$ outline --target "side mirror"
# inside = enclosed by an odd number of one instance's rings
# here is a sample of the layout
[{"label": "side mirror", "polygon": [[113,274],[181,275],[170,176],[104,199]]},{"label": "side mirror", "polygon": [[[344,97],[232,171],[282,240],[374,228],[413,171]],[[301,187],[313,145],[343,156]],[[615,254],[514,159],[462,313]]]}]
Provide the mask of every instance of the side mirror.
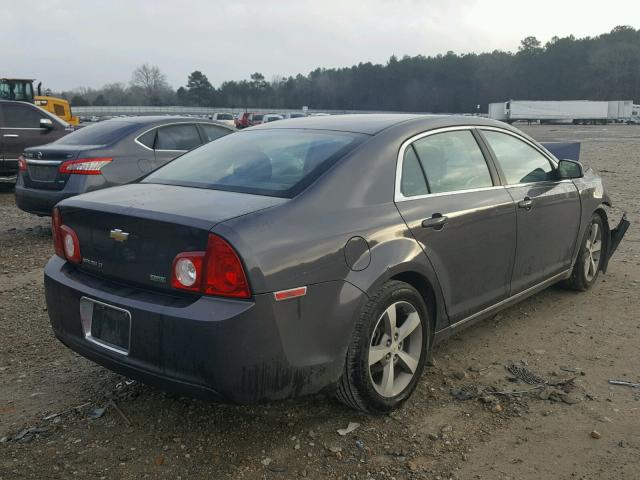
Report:
[{"label": "side mirror", "polygon": [[560,179],[567,179],[582,178],[584,174],[582,166],[579,162],[573,160],[563,159],[559,160],[558,167],[558,172]]},{"label": "side mirror", "polygon": [[40,128],[47,129],[45,130],[49,130],[53,129],[53,121],[47,118],[41,118],[39,122]]}]

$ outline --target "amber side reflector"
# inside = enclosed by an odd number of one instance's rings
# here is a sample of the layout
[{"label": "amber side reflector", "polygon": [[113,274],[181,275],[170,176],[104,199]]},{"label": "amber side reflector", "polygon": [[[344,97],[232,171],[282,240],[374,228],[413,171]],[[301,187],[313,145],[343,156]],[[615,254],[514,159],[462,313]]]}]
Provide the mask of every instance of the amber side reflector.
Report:
[{"label": "amber side reflector", "polygon": [[296,298],[306,295],[307,291],[307,286],[302,286],[304,287],[299,287],[291,289],[279,291],[274,293],[274,297],[276,301],[280,301],[289,299]]}]

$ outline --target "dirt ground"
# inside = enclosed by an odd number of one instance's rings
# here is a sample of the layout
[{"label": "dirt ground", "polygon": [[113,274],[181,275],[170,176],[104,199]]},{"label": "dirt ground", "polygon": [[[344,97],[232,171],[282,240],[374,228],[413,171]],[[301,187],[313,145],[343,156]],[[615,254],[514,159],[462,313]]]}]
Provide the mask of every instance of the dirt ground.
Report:
[{"label": "dirt ground", "polygon": [[[640,382],[640,231],[640,126],[533,126],[523,128],[538,140],[581,140],[583,161],[603,175],[616,206],[611,215],[617,220],[624,209],[633,223],[604,277],[586,294],[553,287],[483,323],[477,324],[436,349],[435,364],[423,377],[415,394],[403,409],[390,416],[373,417],[351,411],[325,395],[250,407],[212,404],[173,396],[127,380],[74,354],[52,337],[43,296],[42,268],[53,252],[48,220],[18,212],[10,190],[0,191],[0,479],[156,479],[236,478],[241,479],[337,478],[344,479],[640,479],[640,389],[608,384],[609,378]],[[512,362],[553,381],[575,379],[567,384],[542,390],[513,380],[505,367]],[[343,436],[336,433],[353,421],[360,424],[356,430]],[[518,395],[503,393],[529,391]]]}]

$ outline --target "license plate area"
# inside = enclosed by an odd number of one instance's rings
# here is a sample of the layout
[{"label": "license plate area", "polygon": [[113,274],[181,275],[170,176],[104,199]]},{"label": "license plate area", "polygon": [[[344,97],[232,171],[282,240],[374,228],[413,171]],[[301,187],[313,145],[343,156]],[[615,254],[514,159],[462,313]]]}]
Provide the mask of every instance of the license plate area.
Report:
[{"label": "license plate area", "polygon": [[80,314],[83,331],[86,340],[113,352],[128,356],[130,345],[131,316],[129,311],[95,300],[83,296],[80,301]]}]

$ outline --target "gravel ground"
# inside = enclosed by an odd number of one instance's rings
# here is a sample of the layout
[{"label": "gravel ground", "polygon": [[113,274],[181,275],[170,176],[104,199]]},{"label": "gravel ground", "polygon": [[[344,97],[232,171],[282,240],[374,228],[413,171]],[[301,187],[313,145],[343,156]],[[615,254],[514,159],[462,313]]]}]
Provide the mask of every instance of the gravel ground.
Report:
[{"label": "gravel ground", "polygon": [[[603,175],[617,208],[611,213],[616,220],[625,209],[633,224],[607,272],[589,292],[581,294],[553,287],[458,335],[436,349],[434,366],[424,375],[415,394],[402,410],[389,416],[373,417],[350,411],[325,395],[250,407],[212,404],[174,396],[127,380],[78,356],[56,341],[48,324],[42,284],[42,268],[52,253],[49,221],[17,211],[10,190],[0,190],[0,480],[31,478],[134,479],[226,478],[457,479],[640,479],[640,389],[608,385],[609,378],[640,382],[640,309],[640,236],[636,227],[640,219],[640,128],[629,126],[588,127],[532,126],[524,129],[538,140],[581,140],[582,160]],[[531,385],[515,381],[504,367],[513,362],[553,381],[574,380],[553,388],[531,390]],[[353,421],[359,427],[343,437],[336,432]],[[532,390],[517,396],[498,392]]]}]

